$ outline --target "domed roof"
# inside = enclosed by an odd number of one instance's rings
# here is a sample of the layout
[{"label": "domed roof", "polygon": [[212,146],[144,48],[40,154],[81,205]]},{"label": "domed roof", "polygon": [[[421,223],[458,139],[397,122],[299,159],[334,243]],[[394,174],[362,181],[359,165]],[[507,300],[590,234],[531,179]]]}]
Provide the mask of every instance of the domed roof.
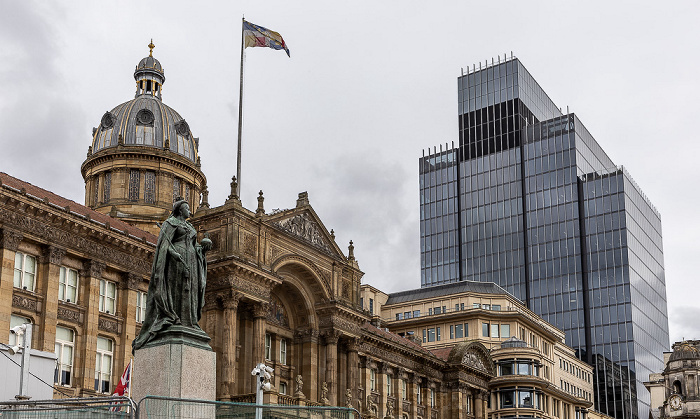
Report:
[{"label": "domed roof", "polygon": [[148,95],[141,95],[136,98],[121,104],[104,114],[99,126],[95,131],[92,147],[93,152],[119,145],[119,136],[124,146],[142,146],[163,149],[168,141],[170,151],[175,152],[194,162],[197,158],[198,150],[197,140],[193,136],[186,121],[174,110],[155,97]]},{"label": "domed roof", "polygon": [[670,356],[669,361],[673,361],[687,359],[700,359],[700,351],[696,347],[692,345],[688,342],[682,342],[679,344],[674,344],[673,352]]},{"label": "domed roof", "polygon": [[155,46],[152,41],[148,46],[151,50],[149,56],[142,59],[137,66],[134,75],[137,82],[136,98],[119,105],[104,114],[98,127],[93,132],[92,153],[122,144],[126,146],[141,146],[162,149],[167,148],[171,151],[181,155],[193,162],[197,162],[198,148],[198,139],[193,137],[188,125],[182,116],[173,109],[162,102],[161,95],[161,86],[165,79],[163,70],[159,61],[152,56],[152,51]]}]

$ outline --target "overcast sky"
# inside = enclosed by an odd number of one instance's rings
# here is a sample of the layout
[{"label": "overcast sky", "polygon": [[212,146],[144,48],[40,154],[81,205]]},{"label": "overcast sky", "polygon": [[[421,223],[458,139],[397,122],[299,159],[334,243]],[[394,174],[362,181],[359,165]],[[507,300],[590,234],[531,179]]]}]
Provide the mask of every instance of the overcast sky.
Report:
[{"label": "overcast sky", "polygon": [[700,272],[697,163],[700,152],[696,124],[698,89],[700,2],[683,2],[434,2],[401,1],[307,2],[79,1],[37,2],[0,0],[0,170],[79,202],[84,202],[84,185],[79,169],[91,140],[91,132],[105,112],[134,97],[133,68],[148,52],[147,44],[153,38],[156,56],[165,68],[164,102],[178,111],[200,139],[200,152],[213,206],[222,204],[229,192],[230,177],[235,174],[241,18],[282,33],[292,55],[260,47],[246,49],[242,191],[243,205],[255,209],[258,190],[264,190],[266,210],[294,207],[298,192],[308,191],[311,204],[344,249],[352,238],[365,282],[389,292],[419,287],[418,159],[424,149],[457,140],[457,78],[461,69],[514,52],[558,106],[576,113],[614,162],[625,166],[662,214],[671,341],[700,337]]}]

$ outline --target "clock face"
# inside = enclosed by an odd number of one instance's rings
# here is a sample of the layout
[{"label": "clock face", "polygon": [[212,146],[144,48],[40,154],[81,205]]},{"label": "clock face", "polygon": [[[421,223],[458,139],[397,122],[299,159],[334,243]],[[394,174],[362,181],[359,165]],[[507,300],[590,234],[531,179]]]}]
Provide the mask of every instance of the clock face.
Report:
[{"label": "clock face", "polygon": [[678,395],[674,395],[669,398],[669,404],[672,410],[680,410],[681,406],[681,397]]}]

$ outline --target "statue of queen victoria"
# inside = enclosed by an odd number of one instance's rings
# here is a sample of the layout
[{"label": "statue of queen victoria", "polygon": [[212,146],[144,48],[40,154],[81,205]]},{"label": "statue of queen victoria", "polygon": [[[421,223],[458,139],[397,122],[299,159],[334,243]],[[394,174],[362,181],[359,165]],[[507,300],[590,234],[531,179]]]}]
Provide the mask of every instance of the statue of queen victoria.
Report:
[{"label": "statue of queen victoria", "polygon": [[178,198],[174,204],[172,214],[162,225],[155,251],[147,298],[145,318],[139,334],[133,342],[133,350],[162,344],[179,343],[211,350],[208,344],[210,339],[198,324],[202,314],[207,272],[205,253],[211,249],[212,243],[207,237],[197,244],[197,232],[187,220],[190,216],[190,207],[184,199]]}]

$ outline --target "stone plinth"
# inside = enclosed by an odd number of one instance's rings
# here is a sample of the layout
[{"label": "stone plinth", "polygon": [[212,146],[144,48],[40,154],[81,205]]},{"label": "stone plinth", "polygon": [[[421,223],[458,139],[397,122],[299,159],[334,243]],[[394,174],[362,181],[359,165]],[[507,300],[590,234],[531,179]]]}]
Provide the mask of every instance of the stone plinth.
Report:
[{"label": "stone plinth", "polygon": [[208,400],[212,401],[216,400],[216,356],[213,351],[180,343],[167,343],[158,345],[146,347],[135,351],[131,396],[137,402],[147,395],[181,398]]}]

